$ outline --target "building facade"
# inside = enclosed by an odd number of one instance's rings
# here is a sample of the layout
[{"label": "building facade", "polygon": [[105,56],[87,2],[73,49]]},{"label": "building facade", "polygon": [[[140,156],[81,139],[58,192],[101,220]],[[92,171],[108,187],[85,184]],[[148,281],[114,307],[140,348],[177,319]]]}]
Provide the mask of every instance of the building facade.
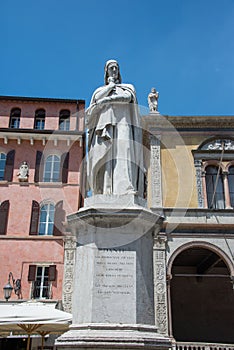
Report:
[{"label": "building facade", "polygon": [[32,300],[55,301],[63,308],[63,295],[70,294],[68,290],[63,294],[64,287],[64,237],[66,237],[66,218],[67,214],[77,211],[81,204],[81,174],[83,155],[84,123],[84,100],[16,97],[0,96],[0,245],[1,249],[0,260],[1,269],[0,273],[1,299],[4,300],[3,288],[9,279],[12,286],[14,278],[14,288],[10,301],[25,300]]},{"label": "building facade", "polygon": [[154,258],[155,280],[155,301],[156,323],[161,334],[168,334],[174,341],[178,349],[187,349],[193,346],[199,346],[205,349],[214,347],[218,344],[234,344],[234,293],[233,289],[234,271],[234,195],[234,116],[163,116],[158,113],[152,113],[143,117],[143,124],[146,131],[145,144],[148,166],[148,205],[153,211],[161,213],[165,217],[160,233],[155,237]]},{"label": "building facade", "polygon": [[[234,275],[234,118],[230,116],[163,116],[156,112],[143,116],[145,168],[147,172],[147,184],[145,194],[149,208],[164,217],[160,232],[155,232],[153,253],[154,265],[154,289],[155,323],[160,334],[170,336],[178,350],[189,349],[195,346],[201,349],[214,349],[218,347],[233,349],[234,299],[233,285]],[[0,95],[0,265],[0,284],[3,288],[9,280],[14,287],[10,301],[15,302],[25,300],[40,300],[57,303],[66,311],[71,312],[76,240],[66,229],[66,216],[77,211],[82,205],[82,194],[85,171],[82,177],[84,153],[84,100],[8,97]],[[0,299],[4,302],[3,290]]]}]

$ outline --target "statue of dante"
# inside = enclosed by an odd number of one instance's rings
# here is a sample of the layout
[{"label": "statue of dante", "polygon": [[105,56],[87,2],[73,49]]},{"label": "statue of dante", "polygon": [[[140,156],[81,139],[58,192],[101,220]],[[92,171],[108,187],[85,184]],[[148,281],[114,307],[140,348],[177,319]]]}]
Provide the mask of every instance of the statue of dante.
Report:
[{"label": "statue of dante", "polygon": [[143,178],[144,174],[142,150],[142,133],[135,91],[134,87],[129,84],[122,84],[121,79],[118,62],[114,60],[108,60],[105,65],[105,73],[104,77],[105,85],[97,89],[93,94],[90,105],[86,112],[86,122],[89,130],[88,161],[87,173],[88,179],[88,184],[93,195],[98,194],[115,194],[119,195],[126,194],[136,194],[141,197],[143,196],[144,180]]}]

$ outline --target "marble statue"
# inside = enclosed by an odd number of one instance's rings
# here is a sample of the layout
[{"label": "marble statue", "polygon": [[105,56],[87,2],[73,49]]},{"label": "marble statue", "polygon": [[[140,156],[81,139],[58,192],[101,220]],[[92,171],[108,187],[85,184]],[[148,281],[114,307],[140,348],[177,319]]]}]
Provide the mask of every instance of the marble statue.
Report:
[{"label": "marble statue", "polygon": [[93,94],[90,105],[86,112],[86,122],[89,132],[88,159],[87,175],[88,183],[92,195],[99,194],[114,194],[112,195],[135,194],[143,198],[144,182],[144,172],[142,150],[142,133],[135,90],[132,84],[122,84],[118,61],[110,60],[105,63],[105,72],[104,77],[105,85],[97,89]]},{"label": "marble statue", "polygon": [[27,181],[29,176],[29,169],[28,165],[26,161],[24,161],[21,165],[19,169],[19,171],[17,175],[20,182],[21,181]]},{"label": "marble statue", "polygon": [[148,96],[148,101],[150,112],[153,113],[158,111],[158,102],[159,94],[154,87],[153,89],[152,87],[151,91]]}]

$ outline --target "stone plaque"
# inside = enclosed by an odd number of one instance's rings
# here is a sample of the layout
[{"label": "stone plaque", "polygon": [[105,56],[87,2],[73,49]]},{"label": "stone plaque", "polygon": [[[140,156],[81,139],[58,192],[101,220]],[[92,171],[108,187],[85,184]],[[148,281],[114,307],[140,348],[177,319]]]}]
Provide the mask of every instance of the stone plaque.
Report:
[{"label": "stone plaque", "polygon": [[99,322],[101,318],[104,322],[111,323],[109,322],[118,323],[132,323],[136,322],[136,252],[132,251],[115,250],[111,250],[97,250],[95,255],[94,278],[94,283],[93,304],[96,311],[93,315],[97,314]]}]

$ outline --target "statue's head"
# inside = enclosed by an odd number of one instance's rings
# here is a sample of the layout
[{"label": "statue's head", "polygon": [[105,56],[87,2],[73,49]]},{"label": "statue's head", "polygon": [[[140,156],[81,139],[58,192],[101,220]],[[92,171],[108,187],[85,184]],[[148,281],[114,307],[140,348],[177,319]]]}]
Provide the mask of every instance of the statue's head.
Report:
[{"label": "statue's head", "polygon": [[117,61],[115,60],[108,60],[105,65],[104,71],[105,69],[104,80],[106,86],[108,83],[108,78],[113,77],[115,83],[117,83],[121,84],[122,81],[119,69],[119,65]]}]

